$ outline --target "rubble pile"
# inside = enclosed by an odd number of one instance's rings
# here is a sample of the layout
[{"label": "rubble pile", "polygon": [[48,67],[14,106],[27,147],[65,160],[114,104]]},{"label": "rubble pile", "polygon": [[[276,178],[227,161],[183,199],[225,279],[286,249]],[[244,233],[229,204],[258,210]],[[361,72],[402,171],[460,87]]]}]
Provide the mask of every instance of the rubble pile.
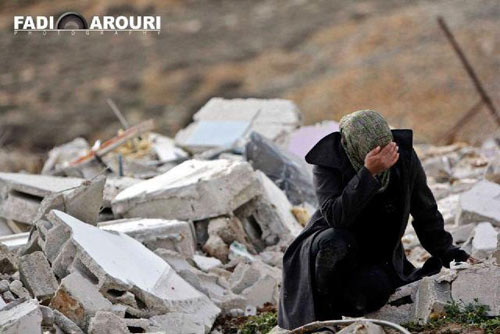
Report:
[{"label": "rubble pile", "polygon": [[[117,137],[91,146],[82,137],[53,149],[49,154],[41,175],[0,173],[0,333],[201,333],[218,332],[212,325],[219,315],[254,315],[261,306],[278,303],[283,252],[294,237],[298,235],[317,204],[312,183],[311,167],[303,162],[303,153],[318,140],[318,132],[336,128],[336,123],[330,122],[313,127],[301,127],[301,115],[290,100],[225,99],[213,98],[195,115],[194,122],[172,139],[153,132],[150,121],[120,132]],[[370,317],[392,320],[400,323],[415,320],[424,322],[451,300],[478,300],[490,306],[492,315],[498,315],[499,268],[498,231],[500,224],[498,161],[500,147],[494,142],[480,149],[459,144],[443,147],[416,146],[449,231],[457,243],[484,262],[473,266],[457,265],[434,276],[398,289],[387,305]],[[409,259],[419,266],[428,258],[410,225],[403,240]],[[306,143],[295,151],[289,145]],[[467,284],[475,281],[474,290]]]}]

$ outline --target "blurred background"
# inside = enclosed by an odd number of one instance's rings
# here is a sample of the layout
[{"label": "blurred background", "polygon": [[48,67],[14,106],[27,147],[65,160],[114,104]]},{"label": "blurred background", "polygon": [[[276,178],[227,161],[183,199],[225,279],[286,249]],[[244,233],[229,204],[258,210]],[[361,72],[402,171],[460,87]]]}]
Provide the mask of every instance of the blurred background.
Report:
[{"label": "blurred background", "polygon": [[[42,155],[54,146],[82,136],[90,141],[111,138],[121,126],[105,101],[111,97],[132,124],[151,118],[155,119],[158,132],[172,136],[191,121],[192,115],[212,97],[238,97],[283,98],[293,100],[302,111],[305,125],[324,120],[338,120],[345,114],[358,109],[375,109],[384,115],[394,128],[414,128],[416,141],[420,143],[445,144],[451,140],[478,144],[498,132],[498,125],[484,106],[459,128],[451,139],[443,136],[481,99],[436,21],[438,14],[444,17],[495,104],[500,106],[500,2],[496,0],[472,1],[412,1],[390,0],[367,1],[245,0],[136,0],[82,1],[19,0],[0,2],[0,149],[26,158]],[[94,15],[161,15],[162,31],[160,35],[135,33],[77,35],[63,34],[13,34],[13,15],[58,15],[67,11],[78,11],[88,19]]]}]

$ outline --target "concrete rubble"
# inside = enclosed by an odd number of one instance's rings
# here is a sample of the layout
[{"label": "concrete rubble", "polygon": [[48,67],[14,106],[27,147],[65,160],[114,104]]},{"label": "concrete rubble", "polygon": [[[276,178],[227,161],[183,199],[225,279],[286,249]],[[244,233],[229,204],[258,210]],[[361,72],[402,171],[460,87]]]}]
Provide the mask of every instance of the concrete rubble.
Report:
[{"label": "concrete rubble", "polygon": [[202,161],[198,160],[189,160],[175,167],[164,174],[129,187],[117,195],[112,203],[113,211],[117,216],[128,217],[159,218],[189,220],[200,220],[230,213],[243,204],[259,194],[258,189],[259,184],[249,163],[225,160]]},{"label": "concrete rubble", "polygon": [[184,148],[192,153],[198,153],[210,149],[223,146],[235,146],[244,141],[249,133],[254,131],[273,141],[285,136],[301,124],[301,115],[296,105],[292,101],[276,99],[267,100],[257,99],[237,99],[227,100],[220,98],[211,98],[193,117],[194,122],[177,133],[175,140],[177,145]]},{"label": "concrete rubble", "polygon": [[[80,138],[51,150],[41,175],[0,173],[0,333],[114,333],[225,334],[214,323],[218,316],[247,316],[259,313],[262,307],[276,307],[279,297],[283,254],[287,246],[301,231],[317,207],[310,166],[303,161],[305,154],[322,136],[337,128],[335,121],[301,128],[301,117],[295,105],[287,100],[225,99],[213,98],[195,115],[194,120],[173,139],[151,131],[150,123],[122,132],[107,142],[90,145]],[[485,149],[458,144],[440,147],[415,145],[448,230],[456,244],[483,261],[479,265],[456,264],[438,274],[398,288],[384,307],[365,317],[389,320],[397,323],[424,322],[442,313],[447,302],[461,300],[474,303],[474,298],[489,306],[491,315],[499,316],[499,223],[498,146],[494,142]],[[421,245],[412,225],[408,224],[402,242],[410,262],[420,267],[430,256]],[[378,326],[358,322],[343,329],[343,333],[383,333]]]}]

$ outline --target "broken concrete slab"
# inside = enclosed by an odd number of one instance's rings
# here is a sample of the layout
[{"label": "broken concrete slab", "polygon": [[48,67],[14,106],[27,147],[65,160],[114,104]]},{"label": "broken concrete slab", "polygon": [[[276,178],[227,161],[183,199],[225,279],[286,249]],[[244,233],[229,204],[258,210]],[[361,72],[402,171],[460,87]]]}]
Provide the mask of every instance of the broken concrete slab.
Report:
[{"label": "broken concrete slab", "polygon": [[497,249],[498,239],[498,232],[494,228],[489,222],[484,222],[478,224],[474,229],[474,235],[472,241],[472,256],[479,258],[486,258],[490,254]]},{"label": "broken concrete slab", "polygon": [[454,223],[459,209],[459,194],[452,194],[437,201],[438,209],[441,214],[442,214],[444,222],[446,225]]},{"label": "broken concrete slab", "polygon": [[20,278],[26,287],[34,297],[41,301],[51,299],[58,287],[58,283],[45,256],[41,251],[39,251],[20,257],[19,266]]},{"label": "broken concrete slab", "polygon": [[134,219],[126,219],[102,222],[97,225],[101,230],[120,232],[126,234],[145,245],[148,248],[153,251],[159,248],[174,250],[188,257],[193,256],[195,251],[195,243],[194,228],[190,222],[175,220],[153,219],[143,219],[138,218]]},{"label": "broken concrete slab", "polygon": [[103,231],[93,226],[84,223],[62,212],[55,210],[49,214],[48,218],[54,225],[63,224],[69,227],[72,232],[71,237],[62,248],[54,263],[53,270],[58,262],[60,276],[64,277],[65,272],[63,268],[72,273],[79,272],[91,280],[103,295],[121,295],[128,291],[134,294],[138,307],[150,314],[161,314],[167,312],[181,312],[193,314],[197,314],[198,318],[208,326],[211,326],[220,310],[204,295],[197,291],[187,283],[163,260],[137,241],[126,235],[121,233]]},{"label": "broken concrete slab", "polygon": [[457,271],[457,278],[452,282],[451,289],[452,297],[454,301],[461,301],[466,304],[471,303],[475,303],[475,298],[479,304],[488,305],[490,308],[489,315],[494,316],[500,316],[500,267],[494,265],[486,266],[477,265],[469,269],[461,270]]},{"label": "broken concrete slab", "polygon": [[[208,273],[203,272],[194,267],[181,255],[169,250],[159,249],[154,252],[158,255],[173,267],[178,274],[196,289],[206,295],[226,314],[231,309],[236,307],[241,308],[245,306],[247,302],[245,298],[233,294],[229,289],[229,285],[225,280],[225,278],[212,272]],[[214,268],[222,270],[221,268]]]},{"label": "broken concrete slab", "polygon": [[483,180],[474,185],[470,190],[465,192],[460,195],[460,205],[459,212],[457,216],[457,224],[464,224],[474,222],[489,222],[496,226],[500,226],[500,185],[498,184]]},{"label": "broken concrete slab", "polygon": [[111,177],[106,178],[106,181],[103,192],[103,202],[102,204],[103,208],[111,208],[111,203],[116,196],[122,191],[127,188],[142,181],[143,180],[129,177]]},{"label": "broken concrete slab", "polygon": [[99,213],[102,206],[103,198],[103,192],[106,179],[102,174],[93,179],[84,181],[82,184],[72,189],[48,195],[43,200],[40,205],[37,213],[33,220],[36,221],[43,219],[46,214],[51,210],[56,209],[67,213],[87,223],[95,225],[98,219]]},{"label": "broken concrete slab", "polygon": [[114,314],[110,312],[99,311],[95,315],[90,321],[88,331],[89,334],[128,334],[130,333],[126,325],[125,321]]},{"label": "broken concrete slab", "polygon": [[38,302],[32,299],[25,301],[21,299],[21,300],[13,302],[3,307],[0,313],[0,333],[5,334],[17,334],[21,333],[38,334],[42,333],[41,325],[42,323],[42,312],[40,311]]},{"label": "broken concrete slab", "polygon": [[442,314],[445,310],[445,305],[449,304],[452,301],[451,296],[451,287],[449,283],[445,282],[437,282],[435,276],[430,277],[424,277],[421,281],[418,288],[415,299],[415,313],[412,318],[420,324],[427,323],[430,318],[431,314]]},{"label": "broken concrete slab", "polygon": [[131,186],[118,194],[112,204],[115,215],[125,217],[161,218],[185,220],[199,220],[227,214],[259,194],[259,184],[249,163],[225,160],[202,161],[198,160],[189,160],[175,167],[164,174]]},{"label": "broken concrete slab", "polygon": [[262,194],[251,201],[238,210],[237,215],[243,215],[245,219],[250,215],[258,224],[262,233],[259,238],[265,241],[267,246],[275,244],[281,240],[286,242],[294,238],[300,233],[303,228],[297,221],[292,213],[292,206],[283,191],[276,186],[265,174],[260,171],[256,171],[257,177],[262,187]]},{"label": "broken concrete slab", "polygon": [[0,173],[0,216],[4,218],[27,224],[31,224],[44,197],[56,193],[80,186],[84,181],[83,179],[73,178],[67,178],[50,176],[12,173]]},{"label": "broken concrete slab", "polygon": [[211,148],[227,145],[237,146],[246,139],[247,134],[254,131],[273,141],[285,136],[301,124],[301,115],[296,105],[292,101],[276,99],[237,99],[227,100],[220,98],[211,98],[193,117],[194,122],[184,129],[178,132],[175,138],[176,144],[193,153],[198,153]]},{"label": "broken concrete slab", "polygon": [[59,311],[75,323],[82,329],[86,329],[89,321],[98,311],[107,311],[111,309],[111,302],[104,298],[95,285],[86,278],[76,271],[61,280],[61,283],[54,297],[50,303],[50,307]]},{"label": "broken concrete slab", "polygon": [[317,205],[317,201],[312,184],[312,174],[307,164],[302,160],[296,156],[284,151],[271,141],[254,132],[250,136],[250,140],[245,147],[245,157],[251,164],[254,169],[261,171],[269,177],[278,187],[284,191],[290,202],[294,205],[298,205],[307,202],[314,206]]}]

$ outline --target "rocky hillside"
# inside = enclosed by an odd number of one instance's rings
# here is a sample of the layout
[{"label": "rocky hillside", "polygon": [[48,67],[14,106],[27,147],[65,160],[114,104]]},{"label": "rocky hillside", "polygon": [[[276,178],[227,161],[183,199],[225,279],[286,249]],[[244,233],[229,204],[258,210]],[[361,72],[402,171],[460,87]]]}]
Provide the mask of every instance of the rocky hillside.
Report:
[{"label": "rocky hillside", "polygon": [[[193,113],[211,97],[282,97],[294,100],[303,112],[306,124],[326,119],[337,120],[344,114],[360,108],[375,108],[386,116],[394,127],[414,127],[419,142],[439,143],[444,131],[448,129],[478,101],[478,96],[435,21],[437,15],[444,16],[496,102],[500,105],[498,70],[500,39],[498,20],[500,3],[494,0],[478,2],[464,1],[357,1],[249,0],[241,1],[221,0],[199,1],[189,0],[79,1],[23,1],[0,3],[0,132],[7,147],[40,152],[81,135],[91,140],[109,138],[120,126],[105,102],[105,98],[112,97],[132,123],[149,118],[156,118],[161,133],[173,134],[189,122]],[[129,34],[96,36],[68,36],[12,35],[12,15],[57,15],[68,10],[80,11],[83,15],[130,15],[153,14],[162,16],[163,29],[160,35]],[[481,110],[455,138],[475,143],[498,130],[486,110]]]}]

